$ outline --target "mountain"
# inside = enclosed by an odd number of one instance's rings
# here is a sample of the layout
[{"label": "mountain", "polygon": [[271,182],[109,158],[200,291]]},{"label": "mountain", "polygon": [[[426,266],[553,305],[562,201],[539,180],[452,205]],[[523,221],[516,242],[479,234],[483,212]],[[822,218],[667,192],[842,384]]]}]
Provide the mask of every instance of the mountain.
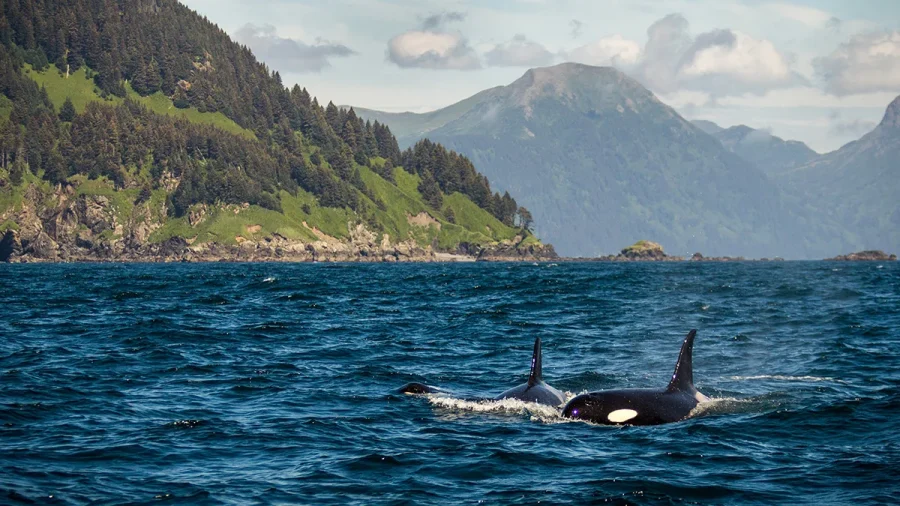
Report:
[{"label": "mountain", "polygon": [[778,175],[810,162],[821,155],[800,141],[786,141],[763,130],[754,129],[744,125],[740,125],[716,131],[705,130],[722,143],[725,148],[752,163],[768,175]]},{"label": "mountain", "polygon": [[[857,249],[880,249],[888,251],[900,251],[900,95],[887,108],[882,120],[873,131],[835,151],[822,156],[800,167],[782,174],[777,180],[786,190],[804,201],[806,206],[837,221],[854,236],[854,244],[858,245]],[[844,252],[855,251],[850,247]]]},{"label": "mountain", "polygon": [[790,201],[761,170],[723,147],[722,143],[679,115],[633,79],[612,68],[568,63],[529,71],[510,85],[486,90],[454,106],[425,115],[402,115],[403,121],[394,123],[398,115],[384,114],[377,116],[402,138],[427,133],[428,137],[471,158],[497,187],[510,191],[533,212],[536,230],[566,255],[590,256],[613,251],[642,239],[652,239],[679,255],[699,251],[714,256],[735,255],[754,257],[820,258],[848,246],[843,233],[827,220],[816,220],[807,209]]},{"label": "mountain", "polygon": [[712,121],[704,120],[693,120],[692,123],[703,131],[708,134],[713,135],[725,129],[720,126]]},{"label": "mountain", "polygon": [[390,258],[433,257],[434,252],[535,252],[544,246],[513,222],[528,214],[509,194],[495,193],[469,160],[433,142],[403,153],[388,126],[359,119],[353,110],[341,110],[331,103],[324,107],[302,87],[284,88],[279,74],[259,62],[247,48],[232,41],[225,32],[175,0],[20,0],[0,3],[0,238],[0,259],[165,258],[187,255],[196,258],[301,257],[344,258],[375,256]]}]

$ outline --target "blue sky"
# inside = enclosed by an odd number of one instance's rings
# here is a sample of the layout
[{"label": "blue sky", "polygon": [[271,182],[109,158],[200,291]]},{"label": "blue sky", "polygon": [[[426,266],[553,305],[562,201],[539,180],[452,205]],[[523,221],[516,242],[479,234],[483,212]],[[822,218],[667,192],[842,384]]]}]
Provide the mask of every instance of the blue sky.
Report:
[{"label": "blue sky", "polygon": [[615,66],[640,81],[687,118],[712,120],[723,126],[746,124],[785,138],[801,140],[820,152],[831,151],[869,131],[881,118],[888,103],[900,94],[900,0],[837,1],[655,0],[495,0],[491,1],[377,0],[283,0],[264,2],[245,0],[182,0],[252,49],[264,61],[281,72],[285,84],[305,86],[324,103],[328,101],[385,110],[422,112],[444,107],[489,87],[510,84],[529,68],[568,61]]}]

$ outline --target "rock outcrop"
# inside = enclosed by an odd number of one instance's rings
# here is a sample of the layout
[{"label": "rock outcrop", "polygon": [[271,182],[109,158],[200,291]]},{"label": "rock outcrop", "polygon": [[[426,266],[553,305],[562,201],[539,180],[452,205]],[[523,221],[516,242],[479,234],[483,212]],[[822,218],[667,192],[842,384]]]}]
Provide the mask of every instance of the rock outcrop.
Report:
[{"label": "rock outcrop", "polygon": [[[553,248],[536,243],[522,247],[522,237],[492,245],[461,244],[455,251],[441,251],[434,245],[421,245],[412,240],[392,241],[387,234],[378,235],[361,223],[348,223],[346,238],[339,239],[307,226],[317,239],[310,241],[289,239],[277,233],[263,234],[259,225],[247,225],[244,235],[234,237],[234,243],[198,242],[195,237],[174,237],[161,241],[151,241],[152,233],[162,227],[167,211],[165,203],[137,202],[124,213],[109,196],[79,194],[73,186],[56,187],[51,194],[30,187],[21,206],[0,213],[0,262],[76,262],[80,261],[151,262],[215,261],[356,262],[426,262],[460,260],[536,260],[557,258]],[[187,224],[193,228],[200,226],[215,212],[214,206],[198,205],[189,212]],[[424,213],[409,220],[429,223],[434,219]],[[237,215],[250,206],[227,206]]]},{"label": "rock outcrop", "polygon": [[897,261],[897,254],[888,254],[879,250],[868,250],[844,255],[840,255],[836,257],[827,259],[829,261]]},{"label": "rock outcrop", "polygon": [[583,257],[560,259],[568,261],[590,261],[613,262],[649,262],[682,261],[685,259],[679,256],[670,256],[665,253],[661,245],[650,241],[642,240],[622,250],[616,255],[610,255],[594,257]]}]

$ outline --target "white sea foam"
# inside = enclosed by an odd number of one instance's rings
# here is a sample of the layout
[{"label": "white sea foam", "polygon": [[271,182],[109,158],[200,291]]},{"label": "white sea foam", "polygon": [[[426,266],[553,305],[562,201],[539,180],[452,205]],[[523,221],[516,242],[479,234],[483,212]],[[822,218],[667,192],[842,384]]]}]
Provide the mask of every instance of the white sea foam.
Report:
[{"label": "white sea foam", "polygon": [[576,395],[565,391],[565,401],[559,406],[555,407],[531,402],[527,402],[516,399],[488,400],[469,400],[456,398],[445,394],[432,394],[426,396],[429,402],[434,406],[457,411],[511,415],[528,415],[531,420],[546,423],[559,423],[573,421],[562,417],[562,407]]},{"label": "white sea foam", "polygon": [[822,382],[827,381],[843,382],[830,377],[804,376],[770,375],[756,375],[754,376],[732,376],[728,379],[740,381],[745,380],[759,380],[766,379],[782,381]]},{"label": "white sea foam", "polygon": [[708,414],[726,413],[736,411],[735,407],[752,402],[752,399],[729,398],[711,398],[707,401],[701,402],[694,407],[686,418],[692,418]]}]

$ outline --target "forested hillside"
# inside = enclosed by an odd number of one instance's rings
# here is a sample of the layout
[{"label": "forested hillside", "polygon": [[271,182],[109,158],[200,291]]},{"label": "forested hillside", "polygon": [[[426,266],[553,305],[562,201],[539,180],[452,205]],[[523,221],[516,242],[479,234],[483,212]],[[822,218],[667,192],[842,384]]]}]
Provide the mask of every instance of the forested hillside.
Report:
[{"label": "forested hillside", "polygon": [[[0,221],[8,230],[18,225],[14,216],[30,203],[39,208],[34,195],[25,196],[29,188],[45,195],[85,181],[99,181],[106,191],[137,193],[133,205],[156,200],[164,211],[159,223],[187,218],[194,206],[248,205],[295,217],[305,228],[316,229],[317,208],[334,209],[324,213],[362,223],[378,235],[390,234],[394,242],[413,238],[395,218],[399,212],[382,183],[399,190],[396,166],[414,176],[415,188],[401,193],[427,207],[421,210],[443,228],[432,241],[451,251],[462,242],[489,243],[511,238],[526,212],[510,196],[493,193],[487,179],[478,173],[469,160],[437,144],[424,141],[403,153],[388,126],[360,119],[353,110],[321,105],[302,87],[285,88],[278,73],[259,63],[248,49],[230,40],[225,32],[174,0],[4,0],[0,5],[0,188]],[[465,201],[484,214],[468,224],[459,221],[451,204]],[[301,209],[284,209],[288,203]]]}]

